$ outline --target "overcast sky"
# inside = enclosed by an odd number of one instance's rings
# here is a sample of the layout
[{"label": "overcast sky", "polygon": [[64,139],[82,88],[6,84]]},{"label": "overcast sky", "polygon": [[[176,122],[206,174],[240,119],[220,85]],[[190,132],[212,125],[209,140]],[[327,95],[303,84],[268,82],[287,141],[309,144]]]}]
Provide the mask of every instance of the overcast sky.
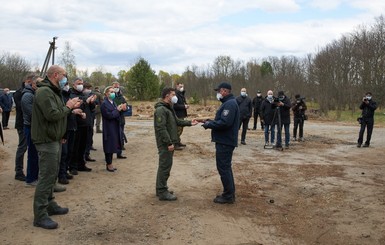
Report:
[{"label": "overcast sky", "polygon": [[103,67],[103,71],[115,74],[120,70],[127,70],[141,57],[147,60],[156,72],[162,70],[171,73],[181,74],[188,65],[205,66],[212,63],[215,58],[221,55],[229,55],[235,60],[261,59],[270,56],[292,55],[301,57],[309,53],[314,53],[321,47],[345,34],[353,32],[361,25],[372,25],[376,18],[385,13],[385,0],[205,0],[155,0],[65,0],[61,1],[41,0],[0,0],[0,52],[17,53],[38,67],[42,66],[53,36],[57,36],[56,61],[60,57],[67,40],[74,51],[77,67],[90,73],[99,67]]}]

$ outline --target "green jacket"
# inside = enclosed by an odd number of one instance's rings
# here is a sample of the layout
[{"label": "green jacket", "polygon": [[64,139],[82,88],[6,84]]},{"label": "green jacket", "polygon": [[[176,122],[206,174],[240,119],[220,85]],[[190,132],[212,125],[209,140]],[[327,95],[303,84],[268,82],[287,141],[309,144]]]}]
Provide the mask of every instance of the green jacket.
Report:
[{"label": "green jacket", "polygon": [[40,87],[36,91],[33,106],[32,112],[31,133],[31,137],[34,144],[45,143],[60,141],[64,136],[66,132],[67,122],[67,117],[71,110],[64,103],[61,94],[61,90],[57,87],[46,77],[38,86]]},{"label": "green jacket", "polygon": [[166,146],[180,142],[177,128],[179,126],[192,126],[191,121],[187,120],[181,120],[176,117],[175,112],[170,105],[162,101],[155,104],[154,120],[155,138],[156,136],[157,147],[166,145]]}]

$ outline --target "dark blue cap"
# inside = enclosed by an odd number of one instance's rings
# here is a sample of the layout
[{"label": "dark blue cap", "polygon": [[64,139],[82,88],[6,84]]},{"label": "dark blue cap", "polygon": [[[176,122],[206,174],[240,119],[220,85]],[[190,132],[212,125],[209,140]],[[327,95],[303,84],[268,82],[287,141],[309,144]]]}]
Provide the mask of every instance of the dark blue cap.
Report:
[{"label": "dark blue cap", "polygon": [[223,82],[219,84],[217,88],[213,89],[216,91],[221,90],[219,89],[223,88],[231,90],[231,85],[229,83]]}]

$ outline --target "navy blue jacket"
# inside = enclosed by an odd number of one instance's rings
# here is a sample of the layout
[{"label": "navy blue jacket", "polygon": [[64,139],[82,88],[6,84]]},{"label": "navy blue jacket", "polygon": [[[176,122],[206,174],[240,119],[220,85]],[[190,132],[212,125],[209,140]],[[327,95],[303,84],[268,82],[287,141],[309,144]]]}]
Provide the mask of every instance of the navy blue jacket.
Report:
[{"label": "navy blue jacket", "polygon": [[105,97],[101,105],[102,122],[103,146],[104,153],[118,153],[122,148],[122,143],[121,139],[122,139],[121,135],[122,135],[120,124],[120,113],[117,108],[115,102],[112,103]]},{"label": "navy blue jacket", "polygon": [[212,142],[220,143],[221,144],[228,145],[236,147],[238,146],[238,135],[240,120],[240,114],[238,105],[235,98],[231,93],[225,97],[221,99],[222,105],[218,109],[214,120],[208,122],[207,127],[208,128],[212,129],[211,135],[212,139]]},{"label": "navy blue jacket", "polygon": [[0,96],[0,106],[3,110],[5,112],[10,112],[12,110],[12,106],[13,102],[12,96],[11,94],[7,94],[5,93]]}]

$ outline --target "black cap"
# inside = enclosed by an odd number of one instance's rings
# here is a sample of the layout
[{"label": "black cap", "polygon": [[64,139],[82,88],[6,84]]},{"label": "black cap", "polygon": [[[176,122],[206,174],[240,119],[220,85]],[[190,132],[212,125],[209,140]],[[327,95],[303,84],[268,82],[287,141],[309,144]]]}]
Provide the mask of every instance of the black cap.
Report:
[{"label": "black cap", "polygon": [[257,90],[257,93],[261,93],[261,91],[259,90]]},{"label": "black cap", "polygon": [[229,83],[223,82],[219,84],[217,88],[213,89],[216,91],[221,90],[219,89],[223,88],[231,90],[231,85]]}]

